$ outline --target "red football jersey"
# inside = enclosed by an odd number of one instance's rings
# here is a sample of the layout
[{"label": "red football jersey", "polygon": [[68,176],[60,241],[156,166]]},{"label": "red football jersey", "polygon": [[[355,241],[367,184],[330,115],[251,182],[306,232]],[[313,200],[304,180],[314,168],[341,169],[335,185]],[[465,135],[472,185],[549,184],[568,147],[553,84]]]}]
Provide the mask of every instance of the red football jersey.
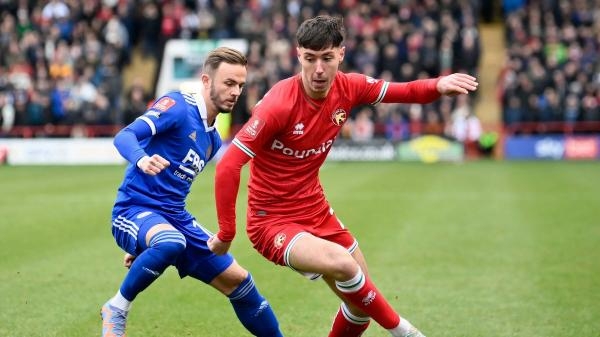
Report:
[{"label": "red football jersey", "polygon": [[388,83],[359,74],[338,72],[326,98],[322,100],[315,100],[306,95],[303,89],[300,74],[277,83],[253,109],[252,116],[235,137],[233,144],[253,158],[250,165],[251,175],[249,186],[248,206],[250,214],[280,214],[291,215],[301,218],[307,218],[329,209],[318,176],[319,170],[342,127],[349,117],[350,110],[358,105],[379,103],[384,97]]}]

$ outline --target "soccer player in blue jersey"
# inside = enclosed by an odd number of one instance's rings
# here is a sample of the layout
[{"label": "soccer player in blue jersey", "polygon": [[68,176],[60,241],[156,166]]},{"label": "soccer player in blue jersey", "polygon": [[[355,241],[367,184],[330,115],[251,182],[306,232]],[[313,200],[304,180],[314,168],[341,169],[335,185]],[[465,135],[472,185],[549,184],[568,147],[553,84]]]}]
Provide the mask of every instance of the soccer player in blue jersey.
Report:
[{"label": "soccer player in blue jersey", "polygon": [[228,297],[238,318],[247,330],[255,336],[271,337],[282,336],[275,316],[269,304],[255,287],[251,274],[239,265],[230,254],[216,255],[207,248],[207,241],[212,235],[185,208],[185,201],[192,183],[208,161],[212,159],[222,143],[214,124],[218,112],[231,112],[242,90],[247,74],[245,56],[233,49],[221,47],[209,52],[204,64],[200,88],[197,92],[175,91],[158,98],[147,111],[115,136],[114,143],[121,155],[129,161],[123,181],[118,191],[112,214],[112,233],[118,245],[126,252],[124,263],[129,270],[116,294],[103,305],[101,315],[103,320],[102,337],[125,336],[126,320],[133,300],[171,265],[176,267],[181,278],[189,276],[210,285]]}]

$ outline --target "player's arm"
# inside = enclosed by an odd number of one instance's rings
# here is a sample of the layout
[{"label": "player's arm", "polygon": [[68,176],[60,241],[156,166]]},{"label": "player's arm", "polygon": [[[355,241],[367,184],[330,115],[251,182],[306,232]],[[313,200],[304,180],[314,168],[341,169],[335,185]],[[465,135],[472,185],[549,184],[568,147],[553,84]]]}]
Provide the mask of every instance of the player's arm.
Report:
[{"label": "player's arm", "polygon": [[209,240],[208,245],[210,250],[217,254],[223,254],[227,252],[236,233],[236,200],[239,189],[241,172],[242,167],[252,158],[232,143],[227,150],[216,166],[215,181],[215,197],[218,220],[219,229],[218,233]]},{"label": "player's arm", "polygon": [[383,85],[382,103],[414,103],[425,104],[430,103],[437,99],[442,95],[454,96],[460,94],[466,94],[477,89],[478,84],[476,78],[467,74],[455,73],[450,75],[429,79],[424,79],[407,82],[391,82]]},{"label": "player's arm", "polygon": [[131,163],[136,165],[141,170],[145,173],[151,175],[155,175],[159,173],[165,168],[169,166],[169,162],[157,154],[149,156],[140,145],[140,141],[149,137],[152,136],[152,130],[147,123],[147,122],[141,119],[136,119],[135,121],[120,131],[115,137],[113,142],[119,153]]}]

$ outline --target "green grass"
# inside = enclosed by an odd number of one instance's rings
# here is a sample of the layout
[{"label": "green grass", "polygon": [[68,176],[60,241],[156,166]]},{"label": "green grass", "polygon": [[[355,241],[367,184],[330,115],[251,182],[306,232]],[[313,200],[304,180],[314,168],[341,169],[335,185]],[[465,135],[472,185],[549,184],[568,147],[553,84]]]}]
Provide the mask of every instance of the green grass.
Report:
[{"label": "green grass", "polygon": [[[342,221],[355,233],[366,256],[373,279],[395,308],[431,337],[503,337],[600,336],[600,162],[488,162],[460,164],[327,163],[320,174],[329,199]],[[109,221],[112,202],[122,174],[123,167],[0,167],[0,337],[65,337],[100,336],[99,307],[115,293],[126,270],[121,265],[122,253],[111,238]],[[226,299],[211,288],[187,278],[181,281],[172,269],[137,298],[130,315],[128,334],[133,337],[225,336],[249,336],[236,319]],[[277,312],[284,334],[293,337],[326,336],[339,302],[320,281],[313,283],[286,269],[267,262],[252,249],[240,226],[232,251],[241,264],[252,271],[261,291],[266,295]],[[212,180],[214,167],[210,164],[195,184],[187,206],[202,222],[216,231]],[[373,323],[364,337],[389,336],[385,331]],[[237,217],[243,219],[245,192],[243,188]]]}]

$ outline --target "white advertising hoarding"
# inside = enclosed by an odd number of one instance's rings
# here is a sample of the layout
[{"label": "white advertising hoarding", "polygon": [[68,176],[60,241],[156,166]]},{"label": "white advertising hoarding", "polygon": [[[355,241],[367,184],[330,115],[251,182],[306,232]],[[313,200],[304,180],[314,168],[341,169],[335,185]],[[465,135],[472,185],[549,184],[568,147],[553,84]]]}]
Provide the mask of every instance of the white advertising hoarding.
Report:
[{"label": "white advertising hoarding", "polygon": [[125,161],[120,155],[112,143],[112,138],[93,138],[89,139],[85,138],[81,139],[77,138],[37,138],[33,139],[0,139],[0,157],[5,157],[6,163],[10,165],[74,165],[119,164],[125,163]]}]

